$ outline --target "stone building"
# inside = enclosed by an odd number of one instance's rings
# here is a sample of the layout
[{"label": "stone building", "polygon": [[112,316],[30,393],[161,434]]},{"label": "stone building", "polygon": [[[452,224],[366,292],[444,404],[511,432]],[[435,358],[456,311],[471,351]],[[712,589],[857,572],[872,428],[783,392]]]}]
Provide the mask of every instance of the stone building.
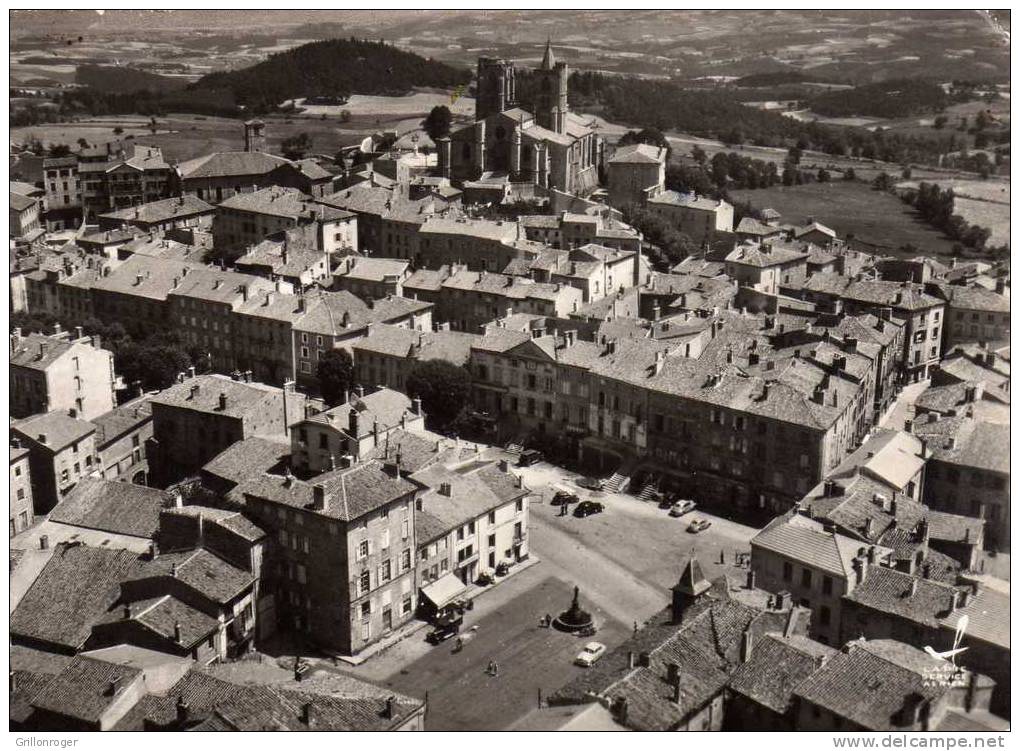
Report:
[{"label": "stone building", "polygon": [[56,410],[73,411],[74,415],[83,419],[91,419],[112,410],[116,402],[116,381],[112,352],[101,348],[101,338],[95,337],[71,336],[69,332],[57,331],[54,335],[31,334],[23,337],[18,328],[11,335],[10,364],[10,403],[11,415],[17,418]]},{"label": "stone building", "polygon": [[481,57],[478,62],[478,89],[475,122],[453,132],[449,138],[440,138],[437,143],[439,174],[459,182],[476,180],[484,175],[511,182],[524,182],[565,193],[588,195],[597,187],[604,156],[604,145],[594,126],[583,117],[570,112],[568,104],[568,68],[566,63],[556,61],[551,45],[547,45],[540,67],[536,72],[538,79],[538,92],[532,112],[518,106],[513,62]]}]

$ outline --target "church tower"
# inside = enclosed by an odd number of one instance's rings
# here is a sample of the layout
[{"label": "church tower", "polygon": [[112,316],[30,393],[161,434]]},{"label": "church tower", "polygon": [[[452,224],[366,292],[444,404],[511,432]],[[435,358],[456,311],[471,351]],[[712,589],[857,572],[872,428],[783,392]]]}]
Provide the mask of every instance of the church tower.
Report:
[{"label": "church tower", "polygon": [[246,152],[261,152],[265,151],[265,123],[259,119],[254,119],[244,122],[244,140]]},{"label": "church tower", "polygon": [[535,107],[535,117],[537,124],[562,135],[566,131],[568,107],[568,68],[565,62],[556,62],[550,40],[547,44],[541,65],[537,72],[538,76],[538,92]]},{"label": "church tower", "polygon": [[516,106],[515,72],[513,64],[510,60],[491,58],[479,58],[477,70],[476,95],[476,120],[481,120],[510,108]]}]

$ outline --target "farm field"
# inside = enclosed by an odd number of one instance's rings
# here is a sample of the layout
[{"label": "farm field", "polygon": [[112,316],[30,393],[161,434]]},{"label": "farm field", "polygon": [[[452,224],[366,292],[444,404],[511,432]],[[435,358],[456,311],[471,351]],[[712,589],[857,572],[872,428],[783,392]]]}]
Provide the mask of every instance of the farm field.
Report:
[{"label": "farm field", "polygon": [[906,254],[912,256],[919,252],[950,259],[953,242],[921,220],[912,209],[891,194],[875,191],[869,185],[859,182],[837,182],[787,187],[781,186],[765,189],[732,191],[731,196],[734,200],[750,202],[756,209],[773,208],[780,212],[784,223],[802,223],[810,217],[834,229],[840,236],[853,235],[860,249],[892,255],[902,254],[899,248],[908,244],[917,248]]},{"label": "farm field", "polygon": [[303,98],[296,100],[296,105],[304,110],[303,114],[314,116],[325,115],[339,117],[341,111],[346,110],[353,116],[391,117],[419,115],[423,118],[435,106],[446,105],[454,116],[470,117],[474,114],[475,102],[473,98],[467,97],[454,98],[450,92],[423,92],[419,91],[407,96],[397,97],[358,95],[352,95],[346,105],[306,105]]},{"label": "farm field", "polygon": [[[969,222],[987,228],[992,232],[991,245],[1010,245],[1010,205],[1011,189],[1010,182],[1003,179],[969,180],[935,179],[928,182],[934,182],[945,188],[952,188],[955,195],[955,211]],[[898,189],[918,187],[919,181],[908,181],[896,184]]]}]

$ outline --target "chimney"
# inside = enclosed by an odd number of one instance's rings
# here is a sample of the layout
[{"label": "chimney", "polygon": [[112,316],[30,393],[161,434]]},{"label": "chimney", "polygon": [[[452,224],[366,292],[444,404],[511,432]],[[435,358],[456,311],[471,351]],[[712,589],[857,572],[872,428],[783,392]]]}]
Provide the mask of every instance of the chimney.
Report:
[{"label": "chimney", "polygon": [[644,651],[639,653],[638,658],[638,667],[650,667],[650,652]]},{"label": "chimney", "polygon": [[183,696],[179,696],[176,703],[176,716],[178,724],[183,724],[188,720],[189,714],[189,704],[184,700]]},{"label": "chimney", "polygon": [[628,660],[628,669],[634,669],[636,662],[636,654],[633,650],[627,652]]},{"label": "chimney", "polygon": [[870,517],[866,519],[864,529],[864,536],[870,539],[873,535],[874,530],[873,527],[873,518]]},{"label": "chimney", "polygon": [[388,696],[385,702],[384,717],[387,719],[394,719],[396,715],[396,700],[394,696]]},{"label": "chimney", "polygon": [[352,436],[356,438],[358,437],[359,421],[359,415],[356,409],[351,408],[349,412],[348,417],[348,421],[349,431]]},{"label": "chimney", "polygon": [[680,665],[675,662],[670,662],[667,666],[667,682],[672,686],[677,685],[680,681],[681,674]]},{"label": "chimney", "polygon": [[908,591],[906,597],[914,597],[917,592],[917,578],[911,578],[909,585]]},{"label": "chimney", "polygon": [[320,485],[315,485],[313,488],[313,509],[321,511],[325,510],[326,506],[326,490],[324,486]]},{"label": "chimney", "polygon": [[439,487],[439,493],[447,497],[452,497],[452,487],[451,483],[447,482],[442,482]]},{"label": "chimney", "polygon": [[220,411],[225,411],[227,407],[227,396],[225,393],[221,392],[219,396],[218,403]]},{"label": "chimney", "polygon": [[423,414],[422,409],[422,402],[420,397],[415,397],[412,401],[412,411],[414,414],[419,416]]},{"label": "chimney", "polygon": [[505,459],[501,459],[499,462],[499,467],[500,471],[505,473],[509,472],[510,466],[509,461]]},{"label": "chimney", "polygon": [[855,575],[856,583],[857,585],[865,583],[867,572],[866,559],[861,557],[857,557],[853,559],[852,565]]},{"label": "chimney", "polygon": [[130,603],[125,603],[122,610],[122,615],[123,619],[128,620],[126,619],[131,619],[132,615],[132,609]]},{"label": "chimney", "polygon": [[175,622],[173,628],[174,639],[175,643],[180,644],[182,640],[181,627],[180,622]]},{"label": "chimney", "polygon": [[120,676],[113,676],[108,682],[106,690],[106,696],[115,696],[119,690]]},{"label": "chimney", "polygon": [[753,591],[756,587],[756,573],[753,569],[749,569],[746,576],[746,588]]},{"label": "chimney", "polygon": [[307,726],[311,727],[315,721],[313,704],[310,702],[304,702],[301,707],[301,714],[300,718],[301,722]]},{"label": "chimney", "polygon": [[877,558],[877,548],[873,545],[868,548],[866,556],[867,556],[867,561],[869,565],[875,565]]},{"label": "chimney", "polygon": [[753,633],[747,628],[742,635],[740,655],[740,659],[743,664],[749,661],[752,655],[753,649]]}]

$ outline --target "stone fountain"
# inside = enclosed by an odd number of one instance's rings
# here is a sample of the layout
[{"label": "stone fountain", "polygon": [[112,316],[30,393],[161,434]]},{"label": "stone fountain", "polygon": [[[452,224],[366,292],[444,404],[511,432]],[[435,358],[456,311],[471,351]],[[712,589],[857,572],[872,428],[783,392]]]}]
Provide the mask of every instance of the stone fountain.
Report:
[{"label": "stone fountain", "polygon": [[593,627],[594,623],[591,614],[581,607],[579,601],[579,588],[575,585],[573,598],[571,606],[566,610],[560,613],[552,622],[553,626],[559,630],[567,632],[574,632],[579,631],[587,627]]}]

